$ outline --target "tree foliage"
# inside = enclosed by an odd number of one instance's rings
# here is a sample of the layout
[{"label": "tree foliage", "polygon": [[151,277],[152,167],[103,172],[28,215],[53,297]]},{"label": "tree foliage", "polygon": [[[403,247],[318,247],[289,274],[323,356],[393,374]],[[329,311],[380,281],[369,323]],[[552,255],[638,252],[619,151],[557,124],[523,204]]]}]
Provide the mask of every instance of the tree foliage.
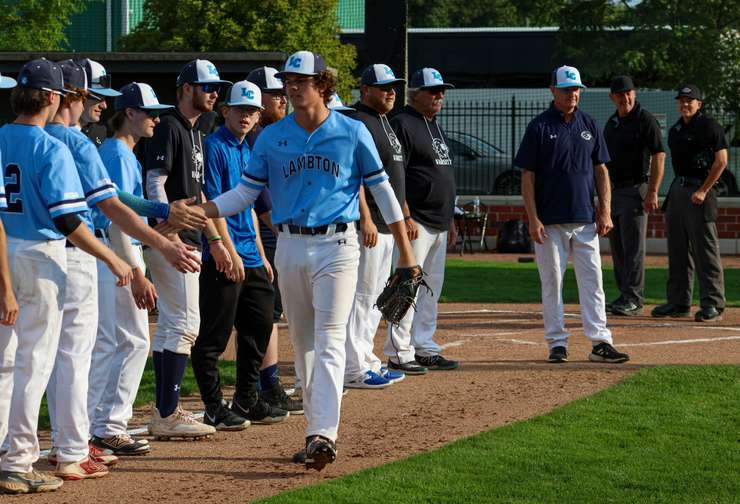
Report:
[{"label": "tree foliage", "polygon": [[71,16],[84,10],[86,4],[85,0],[5,0],[0,11],[0,51],[55,51],[67,49],[67,40],[64,30],[69,23]]},{"label": "tree foliage", "polygon": [[281,51],[289,54],[298,50],[306,49],[322,54],[330,67],[338,69],[340,90],[345,97],[356,83],[351,73],[356,63],[356,51],[354,46],[341,43],[338,38],[339,28],[335,14],[339,0],[147,0],[144,6],[144,19],[131,33],[120,41],[124,50],[135,51]]}]

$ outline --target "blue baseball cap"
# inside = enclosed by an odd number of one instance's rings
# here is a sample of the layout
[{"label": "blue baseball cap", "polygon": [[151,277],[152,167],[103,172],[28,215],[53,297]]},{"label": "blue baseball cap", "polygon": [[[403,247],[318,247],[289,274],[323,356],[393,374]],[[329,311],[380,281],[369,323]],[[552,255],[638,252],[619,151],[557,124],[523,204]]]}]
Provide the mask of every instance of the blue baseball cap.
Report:
[{"label": "blue baseball cap", "polygon": [[17,81],[14,79],[10,77],[2,76],[0,73],[0,89],[9,89],[14,87],[17,85]]},{"label": "blue baseball cap", "polygon": [[184,66],[177,78],[176,85],[179,87],[187,83],[199,85],[206,84],[212,84],[231,85],[232,82],[220,79],[219,73],[215,66],[210,61],[206,60],[197,59],[191,61]]},{"label": "blue baseball cap", "polygon": [[357,109],[344,105],[343,103],[338,95],[339,94],[334,93],[330,98],[330,100],[327,104],[327,108],[332,110],[343,111],[354,111]]},{"label": "blue baseball cap", "polygon": [[120,94],[115,101],[115,110],[118,111],[128,108],[133,108],[146,111],[161,111],[174,108],[173,105],[160,104],[154,91],[149,84],[133,82],[126,85],[120,89]]},{"label": "blue baseball cap", "polygon": [[256,108],[263,110],[261,94],[260,88],[255,84],[246,80],[235,82],[229,91],[227,101],[224,103],[228,106],[247,106]]},{"label": "blue baseball cap", "polygon": [[255,84],[263,91],[283,91],[283,84],[280,78],[276,77],[278,70],[272,67],[263,66],[253,70],[247,75],[246,80]]},{"label": "blue baseball cap", "polygon": [[297,74],[301,75],[314,76],[326,70],[327,66],[322,56],[309,51],[299,51],[294,53],[286,60],[283,71],[279,72],[274,76],[282,80],[286,74]]},{"label": "blue baseball cap", "polygon": [[62,70],[60,66],[44,58],[40,58],[27,62],[21,69],[18,76],[18,87],[36,89],[64,94],[66,91],[64,87],[64,80]]},{"label": "blue baseball cap", "polygon": [[71,59],[67,59],[57,63],[62,70],[64,81],[65,84],[75,89],[79,88],[80,89],[87,90],[88,86],[86,73],[82,66]]},{"label": "blue baseball cap", "polygon": [[454,88],[455,86],[449,83],[444,82],[441,74],[438,70],[429,67],[425,67],[414,72],[409,81],[409,88],[414,89],[421,89],[437,87]]},{"label": "blue baseball cap", "polygon": [[580,72],[575,67],[567,66],[561,66],[553,71],[551,75],[551,86],[557,88],[568,88],[572,87],[587,88],[581,81]]},{"label": "blue baseball cap", "polygon": [[78,64],[82,66],[87,76],[88,90],[89,91],[102,99],[105,97],[116,97],[121,94],[112,87],[112,78],[103,65],[89,58],[85,58],[77,61]]},{"label": "blue baseball cap", "polygon": [[384,64],[374,64],[367,67],[363,72],[361,78],[361,84],[371,86],[384,86],[389,84],[402,83],[406,81],[400,78],[396,78],[395,74],[389,66]]}]

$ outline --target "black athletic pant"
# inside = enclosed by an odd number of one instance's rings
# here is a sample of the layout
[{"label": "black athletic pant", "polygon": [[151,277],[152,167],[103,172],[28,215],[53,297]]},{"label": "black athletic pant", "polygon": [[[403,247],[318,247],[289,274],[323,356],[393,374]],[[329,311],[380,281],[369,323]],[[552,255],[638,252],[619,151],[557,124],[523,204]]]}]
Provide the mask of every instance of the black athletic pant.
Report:
[{"label": "black athletic pant", "polygon": [[630,187],[612,189],[611,214],[614,227],[609,234],[611,253],[613,259],[614,275],[622,298],[639,306],[644,304],[644,267],[646,244],[646,233],[648,217],[643,208],[643,199],[640,193],[640,186],[636,185]]},{"label": "black athletic pant", "polygon": [[211,259],[202,265],[200,276],[200,305],[201,321],[199,334],[193,347],[191,355],[193,369],[204,404],[208,406],[219,403],[223,398],[217,362],[226,348],[233,328],[237,330],[237,372],[235,397],[249,404],[258,389],[259,371],[269,340],[272,328],[274,293],[265,268],[245,268],[247,278],[240,284],[233,283],[216,270],[215,262]]}]

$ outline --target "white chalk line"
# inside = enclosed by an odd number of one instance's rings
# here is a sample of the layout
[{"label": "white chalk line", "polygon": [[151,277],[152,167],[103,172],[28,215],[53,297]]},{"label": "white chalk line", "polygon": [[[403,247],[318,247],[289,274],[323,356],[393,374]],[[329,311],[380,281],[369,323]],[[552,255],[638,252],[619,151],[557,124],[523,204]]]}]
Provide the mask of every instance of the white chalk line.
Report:
[{"label": "white chalk line", "polygon": [[632,347],[651,346],[668,345],[689,344],[734,340],[740,340],[740,336],[727,336],[729,337],[705,338],[701,338],[682,340],[669,340],[652,342],[630,343],[620,343],[619,347]]}]

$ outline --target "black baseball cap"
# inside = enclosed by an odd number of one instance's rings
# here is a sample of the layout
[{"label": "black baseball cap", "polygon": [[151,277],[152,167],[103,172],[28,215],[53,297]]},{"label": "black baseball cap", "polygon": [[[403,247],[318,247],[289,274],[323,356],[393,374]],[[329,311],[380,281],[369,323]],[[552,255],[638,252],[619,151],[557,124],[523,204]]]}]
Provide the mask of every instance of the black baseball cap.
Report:
[{"label": "black baseball cap", "polygon": [[210,61],[206,60],[197,59],[191,61],[184,66],[177,79],[176,84],[179,87],[185,84],[209,84],[232,85],[233,83],[225,80],[221,80],[217,69]]},{"label": "black baseball cap", "polygon": [[128,108],[133,108],[148,111],[162,111],[174,108],[173,105],[160,104],[154,90],[147,83],[141,83],[133,82],[126,85],[120,89],[120,94],[115,100],[115,110],[118,111]]},{"label": "black baseball cap", "polygon": [[87,90],[88,86],[88,82],[86,73],[83,67],[72,59],[67,59],[57,63],[62,70],[64,81],[65,84],[75,89],[79,88],[80,89]]},{"label": "black baseball cap", "polygon": [[63,73],[60,66],[44,58],[40,58],[27,62],[21,69],[18,76],[18,87],[36,89],[47,91],[54,91],[60,93],[65,93]]},{"label": "black baseball cap", "polygon": [[283,91],[283,82],[276,75],[279,71],[272,67],[263,66],[253,70],[247,75],[246,80],[258,86],[261,91]]},{"label": "black baseball cap", "polygon": [[385,86],[390,84],[401,83],[405,82],[405,80],[400,78],[396,78],[395,74],[389,66],[384,64],[374,64],[367,67],[363,72],[361,78],[361,84],[371,86]]},{"label": "black baseball cap", "polygon": [[636,89],[635,88],[633,81],[631,77],[622,75],[614,77],[611,83],[610,88],[611,93],[621,93]]},{"label": "black baseball cap", "polygon": [[698,100],[703,100],[703,94],[699,87],[693,84],[684,84],[680,86],[675,97],[675,99],[686,97]]},{"label": "black baseball cap", "polygon": [[442,87],[447,88],[454,88],[455,86],[450,83],[444,81],[440,72],[433,68],[426,67],[415,71],[411,76],[409,83],[409,88],[414,89],[421,89]]}]

